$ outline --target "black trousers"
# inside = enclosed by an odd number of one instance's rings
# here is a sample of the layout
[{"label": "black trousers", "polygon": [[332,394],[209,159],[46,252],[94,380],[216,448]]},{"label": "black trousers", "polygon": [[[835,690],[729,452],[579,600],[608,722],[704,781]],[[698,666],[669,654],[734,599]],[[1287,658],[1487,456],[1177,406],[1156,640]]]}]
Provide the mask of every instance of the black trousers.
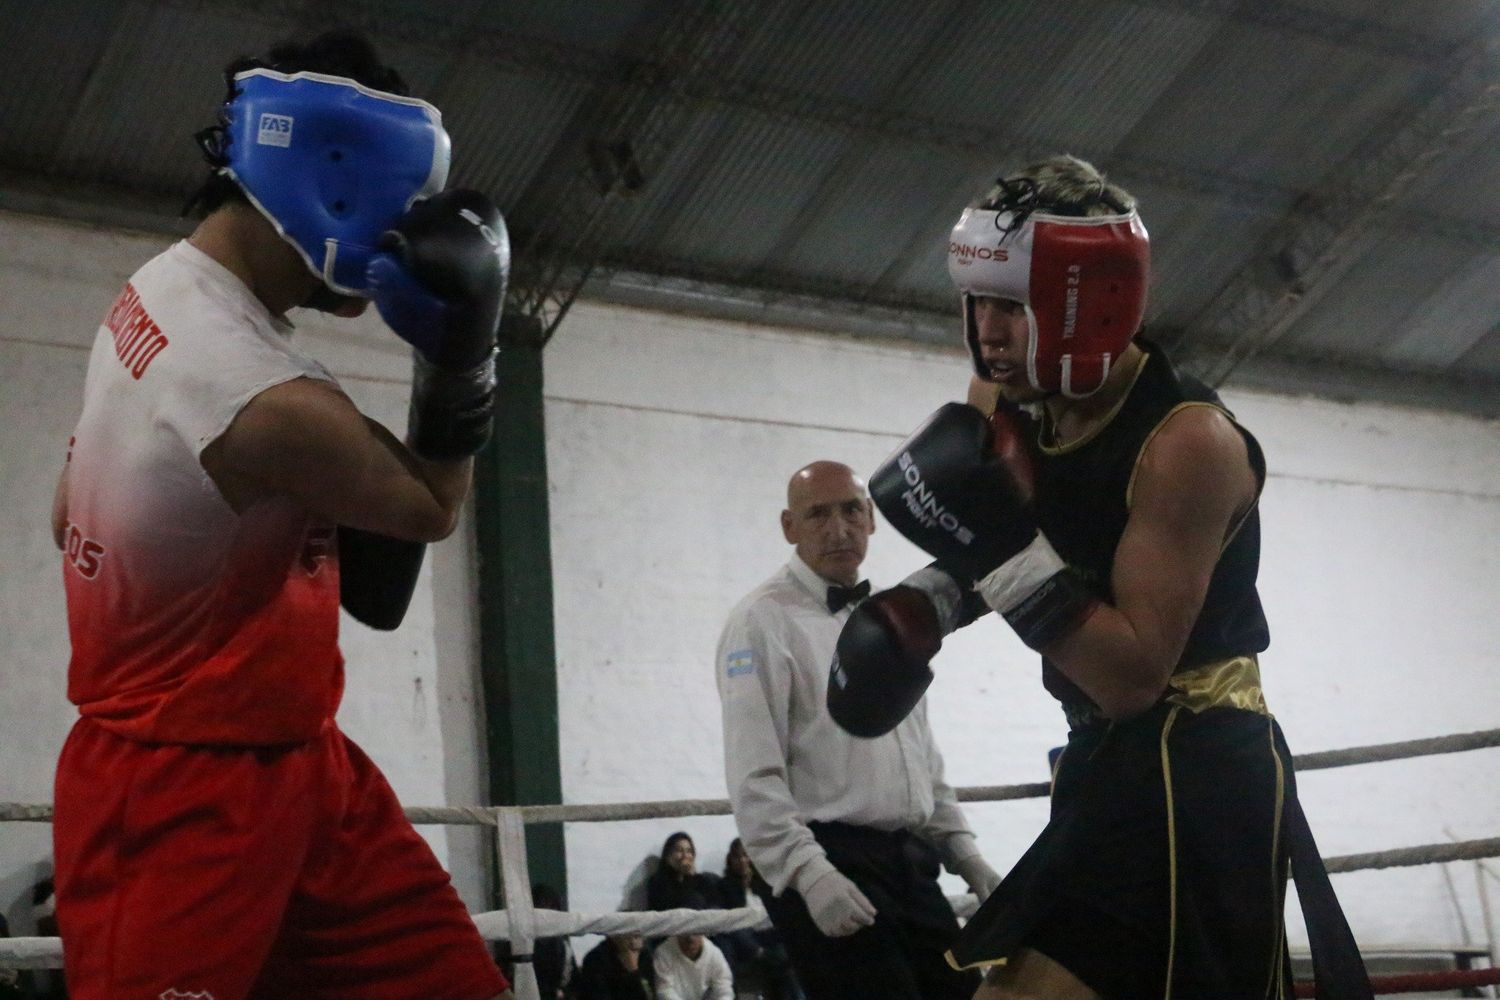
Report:
[{"label": "black trousers", "polygon": [[957,920],[937,882],[941,859],[930,843],[903,831],[893,833],[839,823],[811,823],[809,827],[835,867],[859,887],[878,910],[875,924],[845,938],[824,937],[813,922],[800,895],[790,889],[780,897],[764,896],[770,918],[783,938],[797,976],[809,1000],[970,1000],[981,981],[978,973],[955,971],[944,957],[959,933]]}]

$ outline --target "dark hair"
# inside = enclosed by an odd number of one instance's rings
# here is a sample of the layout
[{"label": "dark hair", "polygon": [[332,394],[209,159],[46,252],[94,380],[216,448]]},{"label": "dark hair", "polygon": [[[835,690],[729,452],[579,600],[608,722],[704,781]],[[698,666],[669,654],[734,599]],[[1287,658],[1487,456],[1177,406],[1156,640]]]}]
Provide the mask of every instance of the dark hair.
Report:
[{"label": "dark hair", "polygon": [[566,908],[560,891],[551,885],[538,882],[531,887],[531,891],[534,905],[541,908],[562,910]]},{"label": "dark hair", "polygon": [[[372,43],[363,35],[347,29],[332,29],[304,43],[288,40],[274,44],[264,56],[241,56],[231,61],[224,69],[226,92],[224,104],[232,102],[238,92],[233,81],[236,75],[249,69],[266,68],[285,73],[308,71],[352,79],[375,90],[405,96],[409,93],[406,82],[396,70],[381,63]],[[224,119],[221,106],[218,123],[196,132],[194,138],[210,167],[210,174],[184,205],[181,214],[202,219],[230,201],[245,201],[244,194],[233,180],[218,171],[226,162],[223,152]]]},{"label": "dark hair", "polygon": [[696,845],[691,836],[687,833],[683,831],[678,831],[669,836],[664,843],[660,855],[661,860],[664,862],[671,851],[674,844],[681,840],[685,840],[693,847],[696,855]]}]

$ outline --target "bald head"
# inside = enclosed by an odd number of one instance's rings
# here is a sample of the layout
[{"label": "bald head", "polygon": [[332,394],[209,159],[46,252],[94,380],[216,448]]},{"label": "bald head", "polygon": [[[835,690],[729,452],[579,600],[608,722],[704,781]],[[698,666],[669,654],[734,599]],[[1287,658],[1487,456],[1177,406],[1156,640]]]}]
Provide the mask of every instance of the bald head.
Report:
[{"label": "bald head", "polygon": [[822,491],[830,487],[841,488],[852,485],[861,495],[867,495],[864,482],[845,464],[828,460],[817,460],[796,471],[787,484],[787,507],[792,510],[805,501],[808,495]]},{"label": "bald head", "polygon": [[794,545],[801,560],[826,580],[848,586],[858,582],[859,568],[865,557],[869,536],[874,529],[872,508],[864,482],[846,464],[825,460],[810,463],[794,473],[787,486],[787,509],[780,514],[785,540]]}]

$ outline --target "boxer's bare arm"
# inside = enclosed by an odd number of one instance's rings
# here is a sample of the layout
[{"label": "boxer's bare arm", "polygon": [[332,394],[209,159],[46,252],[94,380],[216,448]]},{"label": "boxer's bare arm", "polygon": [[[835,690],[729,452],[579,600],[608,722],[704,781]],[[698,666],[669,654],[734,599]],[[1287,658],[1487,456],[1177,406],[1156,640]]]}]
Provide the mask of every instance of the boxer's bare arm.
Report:
[{"label": "boxer's bare arm", "polygon": [[973,1000],[1023,1000],[1027,998],[1046,997],[1050,1000],[1100,1000],[1099,994],[1091,989],[1059,963],[1042,953],[1030,948],[1023,948],[1002,966],[990,968]]},{"label": "boxer's bare arm", "polygon": [[66,535],[66,530],[68,522],[68,505],[67,488],[70,465],[64,464],[55,489],[51,514],[51,525],[54,541],[60,551],[65,547]]},{"label": "boxer's bare arm", "polygon": [[472,458],[435,462],[418,457],[381,425],[365,417],[339,389],[321,380],[302,378],[277,385],[259,394],[241,410],[226,432],[204,449],[201,462],[230,505],[240,511],[261,497],[278,494],[292,497],[316,515],[333,522],[408,541],[436,541],[452,532],[471,480]]},{"label": "boxer's bare arm", "polygon": [[1160,696],[1191,634],[1223,547],[1257,495],[1258,487],[1243,438],[1222,411],[1204,405],[1180,409],[1153,438],[1141,457],[1133,486],[1130,515],[1115,554],[1111,584],[1114,604],[1101,606],[1081,627],[1043,648],[1044,654],[1114,720],[1147,710]]}]

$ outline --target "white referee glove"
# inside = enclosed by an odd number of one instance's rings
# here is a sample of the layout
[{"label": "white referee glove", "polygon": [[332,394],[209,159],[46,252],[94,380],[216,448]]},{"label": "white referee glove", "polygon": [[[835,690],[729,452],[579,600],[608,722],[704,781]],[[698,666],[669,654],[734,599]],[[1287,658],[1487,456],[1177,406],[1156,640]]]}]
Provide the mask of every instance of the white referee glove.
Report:
[{"label": "white referee glove", "polygon": [[1001,873],[990,867],[981,855],[970,855],[962,861],[951,862],[947,869],[967,882],[971,893],[980,897],[980,903],[984,903],[1001,883]]},{"label": "white referee glove", "polygon": [[962,878],[981,903],[992,893],[1002,880],[1001,875],[985,862],[982,856],[977,853],[949,864],[950,871]]},{"label": "white referee glove", "polygon": [[830,868],[799,890],[814,922],[821,933],[829,937],[845,937],[873,924],[877,912],[875,906],[853,882],[834,868]]}]

